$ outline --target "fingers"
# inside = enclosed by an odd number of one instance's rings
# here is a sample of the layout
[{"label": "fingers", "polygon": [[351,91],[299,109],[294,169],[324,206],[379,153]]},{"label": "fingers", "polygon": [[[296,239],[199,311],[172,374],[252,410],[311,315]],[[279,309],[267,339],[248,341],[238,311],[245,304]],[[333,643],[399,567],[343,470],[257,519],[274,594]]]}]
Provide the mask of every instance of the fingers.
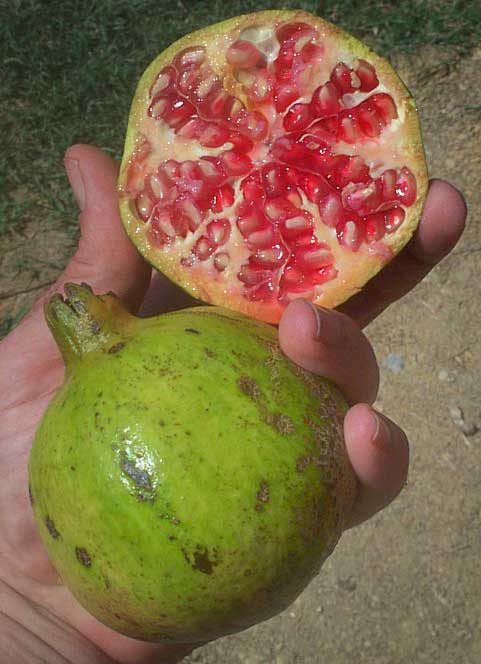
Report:
[{"label": "fingers", "polygon": [[379,383],[379,373],[375,357],[370,344],[357,325],[344,314],[316,307],[303,300],[295,300],[286,308],[279,325],[279,342],[286,355],[305,369],[330,379],[337,384],[349,402],[354,403],[361,401],[371,403],[375,400]]},{"label": "fingers", "polygon": [[359,482],[360,489],[349,527],[362,522],[390,503],[404,486],[408,470],[409,452],[406,436],[393,422],[375,412],[369,404],[375,400],[379,382],[378,368],[372,348],[356,323],[342,313],[317,308],[303,300],[294,300],[286,310],[279,324],[279,341],[284,352],[294,361],[309,371],[328,378],[337,384],[349,402],[354,405],[347,413],[344,424],[344,434],[348,455]]},{"label": "fingers", "polygon": [[360,293],[341,306],[339,310],[354,318],[362,326],[367,325],[393,302],[399,299],[413,288],[441,260],[451,251],[458,241],[465,227],[467,210],[465,202],[460,192],[451,185],[441,180],[433,180],[430,184],[429,190],[421,221],[412,239],[399,255],[368,283]]},{"label": "fingers", "polygon": [[410,254],[428,269],[434,266],[452,250],[464,231],[467,213],[466,203],[461,193],[454,187],[448,183],[441,180],[433,180],[431,182],[420,225],[412,241],[408,246]]},{"label": "fingers", "polygon": [[357,404],[350,409],[345,418],[344,425],[344,436],[349,457],[354,470],[358,478],[360,487],[358,497],[348,527],[352,527],[366,520],[389,504],[401,491],[406,481],[409,463],[409,448],[407,439],[403,431],[387,418],[376,412],[367,404]]}]

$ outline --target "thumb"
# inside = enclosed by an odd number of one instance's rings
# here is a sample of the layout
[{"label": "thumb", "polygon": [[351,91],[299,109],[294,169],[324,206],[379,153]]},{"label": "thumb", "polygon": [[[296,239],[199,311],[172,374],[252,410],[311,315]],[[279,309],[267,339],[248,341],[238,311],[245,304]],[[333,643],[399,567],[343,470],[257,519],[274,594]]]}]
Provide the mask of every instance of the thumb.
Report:
[{"label": "thumb", "polygon": [[125,234],[119,215],[117,197],[117,184],[118,168],[114,160],[96,147],[79,144],[67,149],[64,160],[67,175],[80,211],[79,219],[80,237],[77,249],[64,270],[53,286],[46,291],[35,304],[24,322],[43,321],[43,307],[46,300],[55,292],[60,292],[66,282],[86,282],[97,292],[113,291],[122,299],[131,310],[136,310],[140,305],[149,284],[151,271]]},{"label": "thumb", "polygon": [[81,236],[77,250],[52,290],[58,291],[66,281],[88,282],[96,292],[114,291],[132,309],[138,308],[145,294],[150,278],[151,271],[127,237],[120,220],[118,209],[117,194],[118,166],[110,157],[95,147],[86,145],[74,145],[65,154],[65,168],[76,200],[81,212],[79,218]]},{"label": "thumb", "polygon": [[[76,199],[81,210],[79,220],[81,236],[77,250],[53,286],[44,293],[17,327],[1,342],[0,379],[10,381],[14,377],[19,390],[31,389],[35,391],[48,388],[51,382],[49,372],[59,361],[58,351],[45,322],[43,310],[45,303],[54,292],[61,291],[66,282],[86,282],[97,292],[114,291],[132,311],[139,307],[150,280],[151,270],[143,260],[126,235],[119,217],[117,198],[117,164],[98,148],[86,145],[75,145],[67,150],[65,157],[66,170]],[[45,385],[30,385],[31,375],[36,372]],[[17,390],[12,390],[11,399],[18,398]]]}]

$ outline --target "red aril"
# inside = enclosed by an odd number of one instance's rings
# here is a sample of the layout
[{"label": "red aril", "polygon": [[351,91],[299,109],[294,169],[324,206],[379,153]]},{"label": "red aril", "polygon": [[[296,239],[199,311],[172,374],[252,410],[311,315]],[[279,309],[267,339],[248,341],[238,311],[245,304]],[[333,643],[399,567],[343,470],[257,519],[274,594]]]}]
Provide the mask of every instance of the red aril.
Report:
[{"label": "red aril", "polygon": [[265,63],[265,57],[252,42],[239,39],[232,44],[226,51],[226,62],[232,67],[236,69],[247,69]]},{"label": "red aril", "polygon": [[228,240],[231,230],[229,221],[226,219],[216,219],[207,224],[207,235],[211,243],[217,246],[223,245]]},{"label": "red aril", "polygon": [[182,38],[151,64],[141,79],[132,109],[120,177],[120,212],[130,238],[150,263],[192,294],[209,303],[226,306],[262,320],[277,322],[288,302],[300,296],[327,307],[337,306],[375,275],[408,242],[419,220],[427,189],[427,173],[414,101],[390,65],[360,42],[328,22],[298,10],[247,14]]}]

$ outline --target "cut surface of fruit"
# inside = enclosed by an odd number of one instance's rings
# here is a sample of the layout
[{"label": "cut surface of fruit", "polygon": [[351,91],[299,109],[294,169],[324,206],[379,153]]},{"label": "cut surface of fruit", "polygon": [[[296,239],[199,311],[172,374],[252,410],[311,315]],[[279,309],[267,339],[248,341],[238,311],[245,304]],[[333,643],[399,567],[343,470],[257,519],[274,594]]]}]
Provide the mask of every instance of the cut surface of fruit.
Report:
[{"label": "cut surface of fruit", "polygon": [[200,300],[223,306],[275,324],[291,299],[302,297],[327,307],[335,307],[360,290],[409,240],[419,221],[427,190],[427,173],[416,108],[409,93],[388,62],[347,33],[321,19],[300,11],[266,11],[238,17],[182,38],[159,56],[144,73],[134,98],[119,181],[120,212],[130,239],[153,266]]}]

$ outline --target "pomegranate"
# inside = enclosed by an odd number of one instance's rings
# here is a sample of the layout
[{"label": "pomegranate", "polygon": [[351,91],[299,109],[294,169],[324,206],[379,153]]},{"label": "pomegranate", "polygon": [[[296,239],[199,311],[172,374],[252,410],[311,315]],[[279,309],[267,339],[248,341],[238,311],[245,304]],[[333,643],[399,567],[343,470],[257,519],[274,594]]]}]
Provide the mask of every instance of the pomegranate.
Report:
[{"label": "pomegranate", "polygon": [[154,60],[143,75],[133,101],[119,183],[121,215],[128,234],[147,261],[203,302],[226,306],[267,322],[277,322],[286,304],[300,296],[323,306],[334,307],[361,289],[409,240],[418,222],[426,194],[427,176],[418,118],[413,99],[388,62],[347,33],[321,19],[301,11],[266,11],[234,18],[182,38]]},{"label": "pomegranate", "polygon": [[[34,441],[30,463],[30,494],[38,528],[51,560],[68,588],[88,611],[105,624],[129,636],[152,641],[197,642],[240,630],[270,617],[288,606],[311,580],[338,541],[352,506],[357,484],[344,447],[342,423],[347,406],[331,382],[304,372],[281,353],[274,327],[216,307],[197,307],[148,319],[132,317],[112,294],[95,296],[86,285],[66,285],[67,299],[55,294],[46,308],[47,320],[66,362],[66,380],[47,410]],[[209,236],[214,243],[223,232],[219,226]]]}]

